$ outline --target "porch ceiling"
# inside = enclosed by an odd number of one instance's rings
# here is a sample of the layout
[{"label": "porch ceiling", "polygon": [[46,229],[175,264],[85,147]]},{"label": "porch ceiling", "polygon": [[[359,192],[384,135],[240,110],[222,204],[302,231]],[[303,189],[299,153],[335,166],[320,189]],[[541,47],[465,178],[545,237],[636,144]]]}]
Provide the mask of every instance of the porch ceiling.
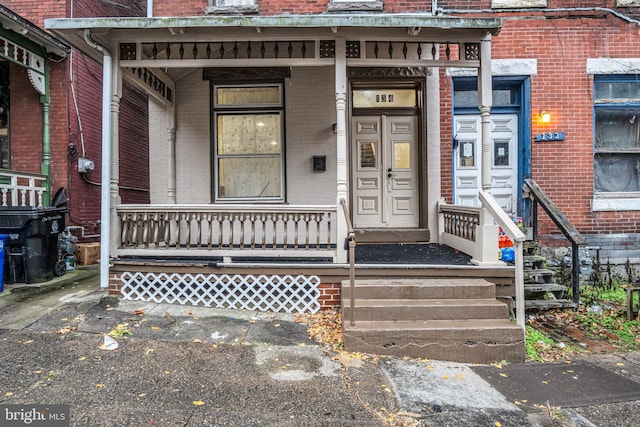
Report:
[{"label": "porch ceiling", "polygon": [[500,19],[468,18],[441,16],[420,13],[410,14],[362,14],[290,15],[264,16],[212,16],[145,18],[71,18],[45,20],[45,28],[68,41],[73,46],[100,62],[103,56],[84,41],[84,30],[89,30],[94,40],[106,46],[119,41],[132,42],[187,39],[191,41],[206,41],[216,38],[240,38],[260,40],[276,40],[282,37],[332,38],[337,36],[354,37],[372,36],[419,41],[425,38],[431,41],[460,41],[469,42],[478,41],[488,33],[498,35],[502,24]]}]

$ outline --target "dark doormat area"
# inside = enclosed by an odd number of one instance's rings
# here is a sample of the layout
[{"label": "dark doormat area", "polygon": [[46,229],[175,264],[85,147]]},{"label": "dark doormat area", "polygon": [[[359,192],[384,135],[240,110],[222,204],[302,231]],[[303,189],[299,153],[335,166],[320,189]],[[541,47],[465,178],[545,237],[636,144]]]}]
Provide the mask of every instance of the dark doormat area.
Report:
[{"label": "dark doormat area", "polygon": [[357,244],[355,250],[355,262],[361,264],[418,264],[441,265],[471,265],[470,261],[471,257],[446,245],[432,244]]},{"label": "dark doormat area", "polygon": [[586,362],[580,362],[553,364],[516,364],[503,366],[501,369],[493,366],[473,366],[473,370],[512,402],[518,402],[522,409],[534,411],[539,410],[535,405],[540,405],[556,407],[578,407],[635,400],[640,400],[640,384],[605,369]]}]

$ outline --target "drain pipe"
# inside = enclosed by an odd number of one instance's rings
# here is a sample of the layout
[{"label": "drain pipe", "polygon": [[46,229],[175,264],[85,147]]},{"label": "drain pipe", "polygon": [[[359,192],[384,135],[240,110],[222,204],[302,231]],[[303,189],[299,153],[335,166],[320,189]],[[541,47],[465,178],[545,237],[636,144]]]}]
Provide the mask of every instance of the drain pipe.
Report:
[{"label": "drain pipe", "polygon": [[110,112],[112,85],[112,59],[111,54],[105,46],[99,44],[92,39],[90,29],[84,29],[84,38],[87,44],[103,54],[102,118],[102,150],[101,183],[101,219],[100,242],[101,247],[100,258],[100,283],[102,288],[108,288],[109,282],[110,242],[110,212],[111,208],[110,204],[111,156],[111,132],[112,124]]}]

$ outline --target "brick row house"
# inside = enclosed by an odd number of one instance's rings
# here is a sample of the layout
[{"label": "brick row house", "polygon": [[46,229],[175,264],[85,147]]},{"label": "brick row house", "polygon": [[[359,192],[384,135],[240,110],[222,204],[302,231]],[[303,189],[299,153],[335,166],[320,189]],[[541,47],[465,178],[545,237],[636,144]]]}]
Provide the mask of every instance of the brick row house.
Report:
[{"label": "brick row house", "polygon": [[[513,0],[405,2],[328,0],[314,3],[240,0],[182,2],[152,1],[144,17],[52,17],[44,27],[102,66],[102,183],[102,224],[101,285],[128,298],[255,310],[311,311],[343,305],[346,349],[466,361],[523,360],[522,256],[511,265],[498,260],[498,226],[521,248],[524,237],[511,218],[533,216],[527,183],[534,180],[590,244],[613,250],[637,250],[637,107],[637,26],[635,1],[613,0],[591,7],[580,1]],[[123,157],[124,81],[148,95],[148,164],[149,203],[124,200]],[[536,237],[557,244],[565,244],[552,218],[539,214]]]},{"label": "brick row house", "polygon": [[[138,15],[145,13],[135,1],[108,5],[102,2],[34,2],[9,0],[0,5],[0,187],[2,191],[2,206],[0,216],[2,232],[9,234],[4,272],[4,283],[41,281],[53,277],[50,260],[57,250],[57,242],[38,226],[25,225],[23,220],[39,222],[56,218],[55,232],[62,232],[65,226],[82,241],[100,239],[100,220],[101,120],[99,95],[102,85],[100,66],[43,29],[44,17]],[[126,83],[122,88],[127,97],[120,107],[123,117],[120,125],[122,134],[121,197],[129,203],[147,203],[149,199],[149,169],[138,164],[148,164],[148,129],[138,125],[148,118],[148,102],[145,93]],[[64,190],[65,209],[57,210],[52,206],[54,195],[60,190]],[[33,233],[28,242],[22,240],[29,233]],[[32,262],[35,258],[46,261]]]}]

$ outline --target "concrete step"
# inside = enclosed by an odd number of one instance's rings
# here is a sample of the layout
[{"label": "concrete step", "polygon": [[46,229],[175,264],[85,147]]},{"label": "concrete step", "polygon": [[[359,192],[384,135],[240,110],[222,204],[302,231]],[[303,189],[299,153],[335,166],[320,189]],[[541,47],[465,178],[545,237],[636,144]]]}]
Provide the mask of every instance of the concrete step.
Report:
[{"label": "concrete step", "polygon": [[525,308],[536,309],[564,308],[575,308],[576,304],[572,300],[568,299],[553,299],[551,300],[525,300]]},{"label": "concrete step", "polygon": [[525,293],[530,292],[534,293],[535,292],[561,292],[567,290],[565,286],[555,283],[537,283],[527,284],[525,283],[524,287]]},{"label": "concrete step", "polygon": [[[496,294],[495,285],[487,280],[475,278],[462,279],[458,278],[426,278],[422,279],[384,279],[356,280],[354,289],[356,298],[375,299],[462,299],[495,298]],[[348,280],[342,282],[342,292],[343,298],[349,298],[351,294],[350,284]]]},{"label": "concrete step", "polygon": [[357,321],[354,327],[349,326],[348,320],[344,322],[344,342],[346,351],[444,360],[468,363],[488,363],[505,360],[511,363],[523,362],[525,357],[523,329],[506,319],[439,320],[389,322],[385,321]]},{"label": "concrete step", "polygon": [[[390,321],[423,320],[449,320],[472,319],[508,319],[508,309],[507,305],[493,298],[483,299],[359,299],[355,300],[355,320],[360,321]],[[343,298],[342,312],[345,319],[350,319],[351,313],[350,301]]]}]

